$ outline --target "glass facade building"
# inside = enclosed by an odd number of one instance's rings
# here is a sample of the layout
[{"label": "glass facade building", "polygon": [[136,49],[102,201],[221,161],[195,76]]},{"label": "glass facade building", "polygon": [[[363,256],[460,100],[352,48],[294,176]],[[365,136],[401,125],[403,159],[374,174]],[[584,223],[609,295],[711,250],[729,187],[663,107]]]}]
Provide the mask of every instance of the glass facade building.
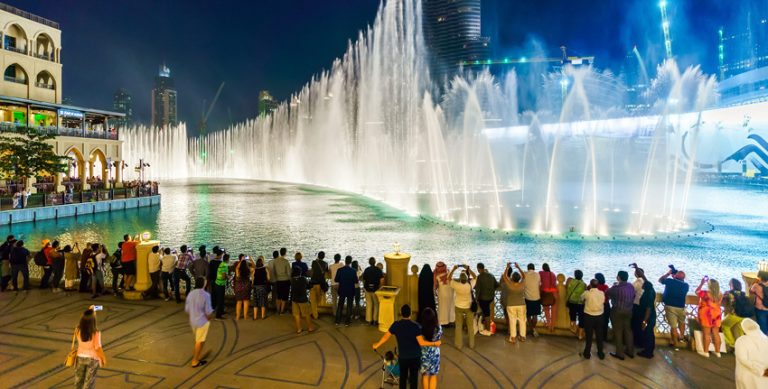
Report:
[{"label": "glass facade building", "polygon": [[177,91],[175,90],[174,81],[170,74],[170,70],[167,66],[162,65],[158,74],[155,78],[155,84],[152,93],[152,126],[157,127],[163,127],[169,125],[175,125],[178,123],[177,110]]}]

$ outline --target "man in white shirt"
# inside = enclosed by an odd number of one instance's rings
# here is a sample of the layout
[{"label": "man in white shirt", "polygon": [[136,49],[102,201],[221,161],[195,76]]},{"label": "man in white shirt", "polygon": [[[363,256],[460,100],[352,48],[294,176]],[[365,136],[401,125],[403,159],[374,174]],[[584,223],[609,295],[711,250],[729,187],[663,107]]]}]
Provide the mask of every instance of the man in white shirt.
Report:
[{"label": "man in white shirt", "polygon": [[603,350],[604,334],[603,330],[604,320],[603,311],[604,313],[605,294],[598,289],[598,280],[592,279],[586,291],[582,294],[581,299],[585,303],[583,320],[586,337],[585,349],[583,353],[584,359],[589,359],[591,355],[591,350],[593,334],[595,334],[597,339],[597,347],[599,359],[603,360],[605,356]]},{"label": "man in white shirt", "polygon": [[332,302],[332,306],[335,307],[337,306],[339,284],[335,281],[336,273],[340,268],[344,267],[344,263],[341,262],[341,255],[337,253],[334,256],[334,263],[329,266],[330,278],[331,282]]},{"label": "man in white shirt", "polygon": [[177,260],[177,256],[171,253],[171,249],[166,247],[163,251],[163,255],[160,260],[161,264],[161,278],[165,297],[165,301],[169,301],[171,297],[168,288],[168,284],[171,284],[171,292],[175,291],[172,277]]},{"label": "man in white shirt", "polygon": [[538,317],[541,313],[541,307],[540,286],[541,282],[539,273],[535,271],[535,267],[533,263],[528,263],[524,279],[524,294],[526,306],[527,328],[531,330],[534,337],[539,337],[536,328]]},{"label": "man in white shirt", "polygon": [[160,259],[159,246],[154,246],[151,253],[148,254],[148,271],[150,275],[151,285],[149,289],[146,293],[147,296],[151,298],[157,298],[159,293],[160,273],[161,273],[160,266]]},{"label": "man in white shirt", "polygon": [[450,285],[454,292],[455,316],[456,320],[455,339],[455,344],[458,349],[462,349],[463,339],[463,325],[467,325],[469,340],[469,347],[473,350],[475,345],[474,338],[474,313],[471,309],[473,300],[472,295],[472,289],[475,285],[475,276],[470,267],[466,265],[462,265],[465,271],[462,271],[458,281],[453,279],[453,275],[460,265],[454,265],[448,277],[451,280]]}]

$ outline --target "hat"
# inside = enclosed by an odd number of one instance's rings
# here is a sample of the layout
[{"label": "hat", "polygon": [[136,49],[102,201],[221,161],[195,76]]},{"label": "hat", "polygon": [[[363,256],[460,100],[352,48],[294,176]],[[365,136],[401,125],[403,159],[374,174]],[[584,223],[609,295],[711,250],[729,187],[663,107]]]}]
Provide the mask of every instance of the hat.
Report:
[{"label": "hat", "polygon": [[42,245],[44,246],[50,243],[50,240],[46,239],[43,239],[42,241]]},{"label": "hat", "polygon": [[681,281],[685,279],[685,273],[682,271],[678,271],[674,274],[674,278]]}]

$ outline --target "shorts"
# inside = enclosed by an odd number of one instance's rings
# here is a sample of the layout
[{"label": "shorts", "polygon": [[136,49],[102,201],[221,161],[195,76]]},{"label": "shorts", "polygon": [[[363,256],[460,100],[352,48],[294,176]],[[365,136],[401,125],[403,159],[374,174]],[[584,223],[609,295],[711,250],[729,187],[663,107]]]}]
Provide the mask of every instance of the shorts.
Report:
[{"label": "shorts", "polygon": [[292,302],[291,308],[293,316],[306,318],[310,316],[310,304],[307,302],[300,303]]},{"label": "shorts", "polygon": [[677,328],[680,323],[686,323],[686,316],[685,309],[680,307],[676,307],[665,305],[665,314],[668,325],[672,328]]},{"label": "shorts", "polygon": [[206,322],[202,327],[200,327],[193,329],[193,331],[195,338],[195,343],[201,343],[206,341],[208,330],[209,330],[210,322]]},{"label": "shorts", "polygon": [[478,300],[478,304],[481,311],[483,317],[489,317],[490,315],[490,306],[492,302],[491,300]]},{"label": "shorts", "polygon": [[123,267],[123,273],[126,275],[136,275],[137,271],[136,270],[136,260],[128,262],[124,262],[122,263]]},{"label": "shorts", "polygon": [[541,314],[542,310],[542,306],[540,300],[534,300],[536,301],[528,300],[526,299],[525,301],[527,316],[538,316]]},{"label": "shorts", "polygon": [[280,300],[285,301],[289,300],[290,288],[290,280],[287,280],[283,281],[277,281],[276,284],[276,291],[277,299]]}]

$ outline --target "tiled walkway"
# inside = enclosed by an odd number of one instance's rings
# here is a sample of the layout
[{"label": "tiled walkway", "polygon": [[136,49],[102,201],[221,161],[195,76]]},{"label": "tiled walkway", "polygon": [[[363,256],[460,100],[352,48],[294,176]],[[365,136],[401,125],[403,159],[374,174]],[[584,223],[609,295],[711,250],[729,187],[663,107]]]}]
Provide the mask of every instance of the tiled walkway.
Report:
[{"label": "tiled walkway", "polygon": [[[115,388],[170,387],[232,388],[260,387],[271,388],[319,387],[324,388],[378,388],[381,376],[380,361],[370,345],[382,335],[374,328],[362,324],[336,328],[329,316],[321,318],[318,331],[312,334],[295,335],[291,316],[272,316],[263,321],[216,321],[212,323],[206,347],[210,352],[208,365],[194,369],[189,367],[192,349],[192,336],[182,305],[161,300],[137,302],[109,297],[97,299],[106,309],[99,317],[108,364],[98,372],[97,387]],[[582,344],[573,338],[544,336],[514,345],[506,343],[503,336],[478,337],[476,350],[458,350],[453,345],[453,329],[446,329],[439,386],[443,388],[709,388],[733,388],[733,356],[705,359],[689,351],[674,351],[662,346],[653,360],[637,358],[623,362],[609,358],[585,360],[577,356]],[[72,387],[73,370],[62,367],[79,314],[91,303],[86,294],[53,294],[48,291],[35,291],[0,294],[0,388]],[[394,349],[394,339],[383,348]]]}]

